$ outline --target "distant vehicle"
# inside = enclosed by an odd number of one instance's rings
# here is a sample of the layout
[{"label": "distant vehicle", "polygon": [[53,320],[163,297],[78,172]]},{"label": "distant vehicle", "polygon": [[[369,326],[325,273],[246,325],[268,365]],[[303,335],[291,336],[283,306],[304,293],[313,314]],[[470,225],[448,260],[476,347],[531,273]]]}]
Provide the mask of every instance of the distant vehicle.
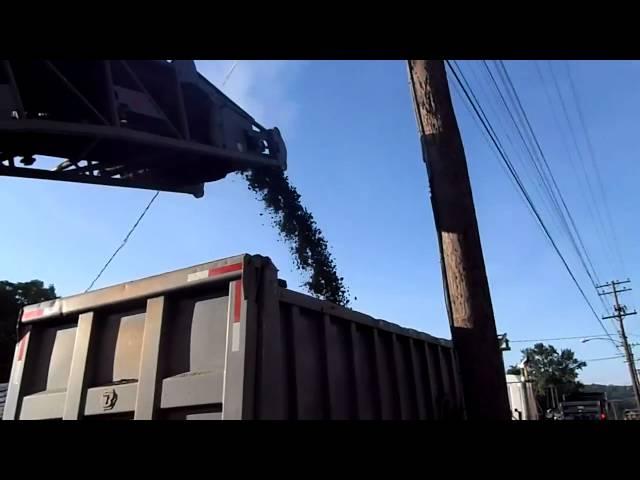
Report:
[{"label": "distant vehicle", "polygon": [[634,409],[628,409],[624,411],[624,420],[640,420],[640,410]]},{"label": "distant vehicle", "polygon": [[605,392],[579,392],[571,395],[563,395],[563,401],[559,404],[560,416],[559,420],[577,420],[600,421],[607,420],[608,416],[607,411],[608,402]]}]

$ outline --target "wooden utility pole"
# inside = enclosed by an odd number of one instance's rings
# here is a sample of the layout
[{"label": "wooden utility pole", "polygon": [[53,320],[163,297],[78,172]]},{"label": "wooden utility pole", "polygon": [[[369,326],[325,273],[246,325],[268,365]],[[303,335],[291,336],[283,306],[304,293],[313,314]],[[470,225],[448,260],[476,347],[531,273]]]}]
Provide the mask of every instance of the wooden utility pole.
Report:
[{"label": "wooden utility pole", "polygon": [[626,360],[628,366],[637,406],[640,411],[640,384],[635,366],[635,361],[632,349],[630,347],[624,326],[624,317],[637,314],[637,311],[628,312],[626,306],[619,303],[618,293],[620,293],[632,290],[631,288],[627,288],[617,289],[618,285],[630,283],[630,279],[625,281],[613,281],[597,287],[598,288],[611,288],[611,290],[599,292],[599,295],[606,295],[613,294],[615,303],[614,308],[614,315],[608,316],[604,316],[603,319],[614,319],[618,320],[619,331]]},{"label": "wooden utility pole", "polygon": [[445,295],[452,332],[453,343],[458,357],[466,410],[468,419],[505,420],[511,419],[504,366],[498,342],[497,334],[465,155],[452,104],[443,60],[409,60],[409,74],[431,194],[431,200],[440,248]]}]

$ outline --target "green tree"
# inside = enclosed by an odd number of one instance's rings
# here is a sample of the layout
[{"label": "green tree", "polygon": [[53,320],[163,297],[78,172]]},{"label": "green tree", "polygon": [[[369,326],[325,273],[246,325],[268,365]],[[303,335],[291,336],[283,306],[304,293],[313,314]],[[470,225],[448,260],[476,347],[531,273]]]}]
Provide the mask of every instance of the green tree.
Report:
[{"label": "green tree", "polygon": [[15,345],[17,338],[16,326],[20,310],[23,306],[37,303],[56,298],[55,286],[50,285],[47,288],[41,280],[32,280],[31,281],[14,283],[6,281],[0,281],[0,382],[7,382],[9,378]]},{"label": "green tree", "polygon": [[[579,371],[583,369],[587,364],[583,361],[577,359],[573,351],[569,349],[562,349],[559,353],[554,346],[537,343],[533,347],[522,350],[523,357],[526,361],[526,365],[528,376],[533,382],[537,394],[541,395],[550,387],[556,387],[559,394],[570,393],[580,390],[583,386],[578,380]],[[519,375],[521,371],[519,366],[511,365],[506,373]]]}]

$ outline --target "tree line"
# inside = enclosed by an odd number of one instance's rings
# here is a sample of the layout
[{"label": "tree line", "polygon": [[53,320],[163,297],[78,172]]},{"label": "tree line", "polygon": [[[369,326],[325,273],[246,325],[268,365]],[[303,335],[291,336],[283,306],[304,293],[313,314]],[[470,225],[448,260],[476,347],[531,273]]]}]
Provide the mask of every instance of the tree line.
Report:
[{"label": "tree line", "polygon": [[564,394],[570,394],[580,391],[584,386],[578,379],[580,371],[587,366],[586,362],[576,358],[575,353],[569,349],[563,349],[559,351],[552,345],[546,345],[542,343],[537,343],[531,347],[521,350],[523,361],[520,365],[511,365],[506,374],[522,375],[522,365],[526,368],[528,378],[533,384],[535,393],[540,396],[545,396],[547,391],[551,388],[555,388],[560,398]]},{"label": "tree line", "polygon": [[17,339],[17,322],[20,311],[23,306],[38,303],[57,297],[54,285],[46,285],[40,280],[32,280],[27,282],[18,282],[0,281],[0,383],[8,382],[12,365],[15,346]]}]

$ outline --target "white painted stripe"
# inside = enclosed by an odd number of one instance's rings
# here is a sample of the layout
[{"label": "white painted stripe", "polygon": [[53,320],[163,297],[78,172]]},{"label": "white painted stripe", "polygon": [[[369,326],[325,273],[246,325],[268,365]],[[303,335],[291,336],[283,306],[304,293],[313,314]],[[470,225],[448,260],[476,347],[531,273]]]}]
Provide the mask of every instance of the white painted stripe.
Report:
[{"label": "white painted stripe", "polygon": [[28,308],[24,309],[22,315],[21,319],[31,320],[40,318],[52,315],[56,315],[60,314],[60,306],[57,302],[53,306],[47,307],[41,307],[37,306],[32,308]]},{"label": "white painted stripe", "polygon": [[240,350],[240,326],[241,326],[240,322],[235,322],[237,323],[233,323],[232,330],[232,352],[236,352]]},{"label": "white painted stripe", "polygon": [[195,281],[208,278],[208,275],[209,269],[189,274],[187,277],[187,282]]},{"label": "white painted stripe", "polygon": [[21,377],[24,363],[24,360],[22,360],[17,362],[16,369],[14,373],[13,382],[14,385],[18,385],[20,382]]}]

